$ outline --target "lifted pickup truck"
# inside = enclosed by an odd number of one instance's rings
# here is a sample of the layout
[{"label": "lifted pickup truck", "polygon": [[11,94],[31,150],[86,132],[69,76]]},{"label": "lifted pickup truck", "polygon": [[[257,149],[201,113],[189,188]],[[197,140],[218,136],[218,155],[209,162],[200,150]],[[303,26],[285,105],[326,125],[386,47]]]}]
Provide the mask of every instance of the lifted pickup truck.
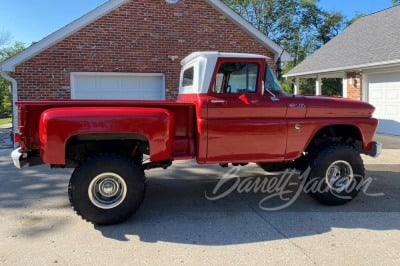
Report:
[{"label": "lifted pickup truck", "polygon": [[[291,167],[304,172],[308,168],[307,178],[321,180],[327,190],[320,192],[310,192],[315,199],[326,204],[342,204],[354,198],[360,189],[360,185],[365,174],[360,154],[379,156],[381,145],[372,141],[379,121],[371,117],[375,108],[367,103],[338,98],[297,96],[285,94],[267,63],[267,58],[260,55],[211,52],[196,52],[183,59],[180,80],[179,97],[177,101],[75,101],[19,102],[19,134],[15,137],[21,146],[11,153],[15,166],[48,164],[54,167],[75,168],[69,183],[68,193],[71,204],[76,212],[86,220],[96,224],[111,224],[122,222],[139,208],[144,197],[146,188],[145,170],[158,167],[168,168],[175,160],[196,159],[199,164],[220,164],[225,167],[230,163],[237,164],[256,163],[266,170],[273,171]],[[142,159],[145,154],[150,157],[146,164]]]}]

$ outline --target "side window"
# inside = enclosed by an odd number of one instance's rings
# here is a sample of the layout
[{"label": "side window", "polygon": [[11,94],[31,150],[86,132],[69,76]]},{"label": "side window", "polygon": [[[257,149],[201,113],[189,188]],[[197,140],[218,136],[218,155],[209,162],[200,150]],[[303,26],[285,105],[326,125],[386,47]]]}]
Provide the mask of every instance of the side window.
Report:
[{"label": "side window", "polygon": [[257,90],[257,84],[259,69],[259,65],[254,63],[239,63],[231,62],[229,63],[223,63],[220,67],[217,74],[213,91],[215,93],[228,93],[232,94],[255,93]]},{"label": "side window", "polygon": [[194,67],[189,67],[191,68],[186,69],[183,74],[182,85],[182,87],[191,86],[193,86],[194,71]]},{"label": "side window", "polygon": [[264,90],[267,92],[278,93],[282,91],[282,89],[279,82],[276,77],[273,71],[270,67],[268,64],[265,79]]}]

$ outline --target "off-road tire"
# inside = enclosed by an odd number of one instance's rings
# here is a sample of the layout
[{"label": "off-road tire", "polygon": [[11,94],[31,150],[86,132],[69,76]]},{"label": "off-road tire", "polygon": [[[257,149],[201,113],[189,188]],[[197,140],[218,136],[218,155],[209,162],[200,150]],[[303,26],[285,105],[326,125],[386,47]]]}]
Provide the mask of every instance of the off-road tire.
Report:
[{"label": "off-road tire", "polygon": [[[326,205],[340,205],[348,202],[355,198],[360,190],[364,180],[365,172],[363,163],[359,153],[351,146],[340,144],[334,144],[334,145],[327,147],[315,155],[314,159],[311,163],[311,171],[307,179],[306,188],[309,195],[319,202]],[[312,182],[318,182],[318,189],[310,189]],[[350,178],[340,177],[349,175],[353,175]],[[336,176],[332,178],[328,178],[331,176]],[[343,186],[339,186],[342,182]]]},{"label": "off-road tire", "polygon": [[[107,225],[119,223],[124,221],[130,216],[135,213],[140,206],[144,198],[146,190],[146,184],[144,171],[142,167],[136,162],[127,157],[111,154],[106,154],[93,157],[84,162],[74,170],[69,183],[68,190],[69,199],[72,206],[76,213],[86,220],[98,225]],[[119,190],[115,189],[115,185],[121,188]],[[106,192],[111,193],[104,196]],[[112,193],[116,193],[112,198]]]}]

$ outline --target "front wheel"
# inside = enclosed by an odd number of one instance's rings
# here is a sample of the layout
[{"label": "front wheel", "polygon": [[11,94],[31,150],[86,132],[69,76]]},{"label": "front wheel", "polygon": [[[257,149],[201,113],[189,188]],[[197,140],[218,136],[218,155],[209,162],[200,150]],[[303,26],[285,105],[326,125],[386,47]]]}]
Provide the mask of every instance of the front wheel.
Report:
[{"label": "front wheel", "polygon": [[358,193],[362,186],[365,174],[364,166],[361,158],[358,152],[353,147],[341,144],[337,144],[324,149],[317,155],[311,165],[311,171],[308,177],[307,184],[307,192],[315,199],[319,202],[328,205],[340,205],[352,200]]},{"label": "front wheel", "polygon": [[139,208],[144,198],[146,186],[145,181],[145,177],[143,168],[129,158],[116,155],[101,155],[90,159],[79,166],[73,173],[70,180],[68,191],[70,202],[75,211],[84,219],[98,225],[106,225],[119,223],[125,220]]}]

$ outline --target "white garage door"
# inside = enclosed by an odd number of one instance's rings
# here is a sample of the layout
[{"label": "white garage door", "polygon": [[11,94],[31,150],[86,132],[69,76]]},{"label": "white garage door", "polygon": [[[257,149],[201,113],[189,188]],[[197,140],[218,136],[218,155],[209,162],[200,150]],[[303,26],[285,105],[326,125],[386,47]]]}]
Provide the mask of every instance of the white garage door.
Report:
[{"label": "white garage door", "polygon": [[400,73],[398,72],[396,73],[384,73],[380,74],[368,75],[369,91],[369,102],[377,108],[374,114],[374,117],[378,118],[380,122],[380,125],[377,132],[381,133],[395,135],[400,135]]},{"label": "white garage door", "polygon": [[71,95],[72,99],[91,100],[165,100],[165,89],[164,74],[141,74],[119,73],[71,73]]}]

